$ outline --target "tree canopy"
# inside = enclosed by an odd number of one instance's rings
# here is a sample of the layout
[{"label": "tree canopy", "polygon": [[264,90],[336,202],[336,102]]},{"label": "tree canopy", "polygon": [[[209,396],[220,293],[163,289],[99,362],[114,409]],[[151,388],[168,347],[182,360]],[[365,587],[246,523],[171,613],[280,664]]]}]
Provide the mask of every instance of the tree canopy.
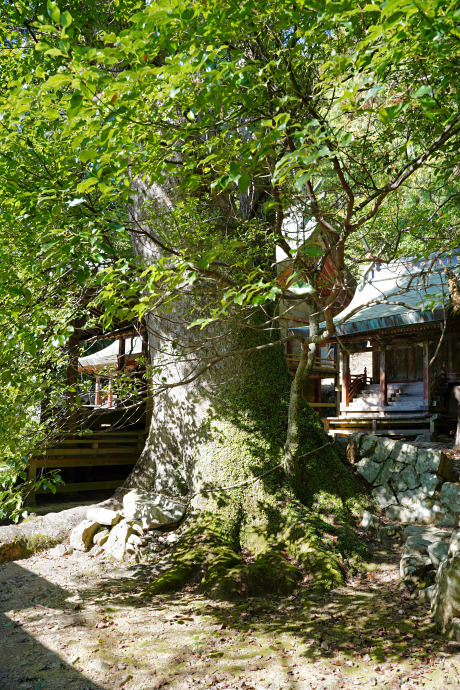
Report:
[{"label": "tree canopy", "polygon": [[[360,6],[350,2],[172,0],[113,3],[72,1],[66,4],[17,2],[3,5],[0,26],[0,326],[5,346],[1,356],[2,410],[23,410],[7,443],[15,481],[28,448],[38,441],[29,411],[51,388],[58,399],[64,388],[59,374],[76,321],[108,330],[115,320],[137,320],[178,300],[185,290],[210,288],[205,308],[187,315],[189,329],[207,329],[216,321],[248,323],[255,306],[266,314],[259,327],[269,330],[278,324],[277,302],[286,289],[276,272],[276,249],[282,249],[296,267],[288,285],[294,300],[300,293],[318,322],[325,321],[330,336],[338,296],[364,260],[446,251],[456,246],[458,233],[459,59],[458,2],[397,0]],[[132,211],[139,183],[174,187],[174,206],[144,203],[141,217]],[[147,264],[132,254],[131,237],[147,238],[159,251]],[[336,276],[325,297],[318,287],[325,261],[330,260]],[[305,219],[303,234],[294,244],[287,228],[294,214]],[[159,387],[167,385],[160,369],[154,372]],[[217,343],[211,364],[222,356]],[[325,340],[325,332],[316,332],[317,341]]]}]

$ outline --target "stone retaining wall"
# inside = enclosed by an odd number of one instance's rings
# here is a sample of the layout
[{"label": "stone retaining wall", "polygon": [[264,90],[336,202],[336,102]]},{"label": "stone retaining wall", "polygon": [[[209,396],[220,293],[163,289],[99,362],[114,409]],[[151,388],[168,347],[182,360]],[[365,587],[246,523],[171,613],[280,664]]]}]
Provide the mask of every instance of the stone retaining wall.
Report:
[{"label": "stone retaining wall", "polygon": [[372,487],[371,493],[377,507],[381,509],[389,519],[404,523],[436,524],[442,527],[457,527],[460,513],[460,487],[457,483],[459,478],[448,457],[442,450],[419,447],[411,444],[366,434],[355,434],[350,441],[348,454],[357,471]]}]

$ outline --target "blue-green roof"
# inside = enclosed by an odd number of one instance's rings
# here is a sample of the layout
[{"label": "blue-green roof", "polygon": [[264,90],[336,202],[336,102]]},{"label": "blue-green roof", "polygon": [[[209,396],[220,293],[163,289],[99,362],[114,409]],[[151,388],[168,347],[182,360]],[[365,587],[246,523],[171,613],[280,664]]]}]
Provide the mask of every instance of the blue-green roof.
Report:
[{"label": "blue-green roof", "polygon": [[[458,256],[437,255],[424,260],[414,261],[410,259],[384,264],[371,264],[364,275],[351,302],[334,320],[337,336],[342,336],[402,326],[415,325],[444,319],[443,306],[450,297],[444,268],[455,268],[459,266]],[[309,337],[309,327],[290,328],[291,333],[304,337]],[[320,328],[327,327],[324,322]]]}]

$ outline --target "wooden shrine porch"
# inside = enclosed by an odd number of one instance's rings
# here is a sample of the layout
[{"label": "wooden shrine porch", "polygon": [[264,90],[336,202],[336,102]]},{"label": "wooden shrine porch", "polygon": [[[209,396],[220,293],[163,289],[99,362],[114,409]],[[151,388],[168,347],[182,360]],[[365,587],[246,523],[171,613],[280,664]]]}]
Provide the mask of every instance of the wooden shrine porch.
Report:
[{"label": "wooden shrine porch", "polygon": [[[411,263],[410,261],[384,265],[375,265],[368,269],[351,303],[335,320],[340,350],[340,400],[339,415],[323,419],[326,430],[333,436],[345,436],[360,431],[409,439],[420,434],[432,434],[442,427],[446,430],[455,426],[457,416],[456,407],[452,413],[452,388],[460,383],[460,318],[454,314],[449,314],[443,305],[425,311],[419,306],[425,300],[435,301],[441,294],[449,294],[445,279],[445,265],[456,266],[459,259],[455,256]],[[357,371],[352,368],[353,354],[368,353],[370,358],[368,369]],[[293,334],[308,337],[308,328],[291,328]]]},{"label": "wooden shrine porch", "polygon": [[[148,382],[145,378],[145,370],[136,361],[147,355],[142,337],[135,337],[132,329],[118,330],[113,344],[88,356],[79,359],[80,339],[70,346],[67,381],[70,391],[61,410],[54,411],[62,416],[61,433],[43,452],[29,459],[28,480],[35,480],[39,472],[58,469],[66,484],[56,485],[56,492],[81,492],[114,489],[122,485],[129,471],[136,463],[145,444],[152,408]],[[121,386],[128,376],[136,383],[137,394],[127,402],[117,395],[117,381]],[[80,376],[86,377],[85,392],[78,394],[86,401],[81,405],[75,405]],[[110,339],[110,335],[102,334],[90,340]],[[28,504],[35,504],[35,495],[29,494]],[[92,391],[88,385],[92,381]],[[46,408],[41,414],[47,414]],[[49,493],[42,490],[37,493]]]}]

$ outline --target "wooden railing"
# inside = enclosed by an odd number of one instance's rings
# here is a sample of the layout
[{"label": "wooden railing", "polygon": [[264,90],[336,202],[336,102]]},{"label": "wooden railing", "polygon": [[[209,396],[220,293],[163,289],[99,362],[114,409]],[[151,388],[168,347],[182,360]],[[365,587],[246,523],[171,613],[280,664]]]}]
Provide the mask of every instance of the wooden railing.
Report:
[{"label": "wooden railing", "polygon": [[[337,362],[335,360],[327,358],[317,357],[314,364],[314,369],[329,369],[333,372],[338,370]],[[288,354],[287,357],[288,367],[294,369],[299,365],[300,361],[300,356]]]},{"label": "wooden railing", "polygon": [[365,368],[363,374],[354,374],[350,375],[350,383],[348,391],[348,401],[351,401],[357,394],[363,388],[367,385],[368,380],[367,373],[367,368]]}]

